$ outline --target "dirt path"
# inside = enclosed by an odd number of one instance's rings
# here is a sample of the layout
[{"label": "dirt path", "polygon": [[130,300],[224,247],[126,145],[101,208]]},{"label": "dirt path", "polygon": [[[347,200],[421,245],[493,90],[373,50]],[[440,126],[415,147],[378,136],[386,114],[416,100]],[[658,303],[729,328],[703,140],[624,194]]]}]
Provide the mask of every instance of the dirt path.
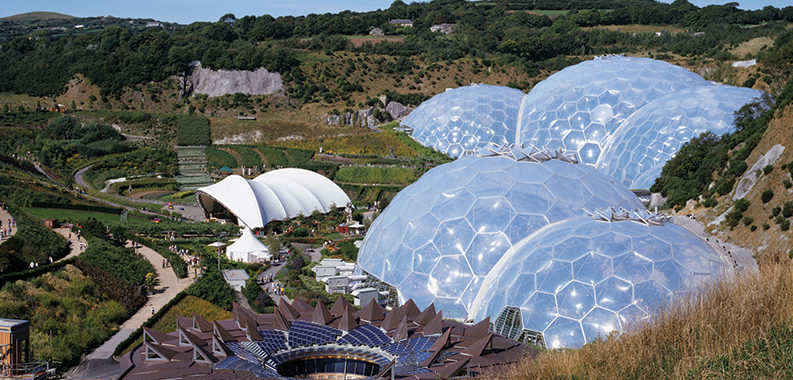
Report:
[{"label": "dirt path", "polygon": [[[105,359],[111,358],[116,346],[128,337],[146,321],[153,314],[152,309],[156,312],[183,290],[193,283],[195,271],[188,271],[188,277],[183,279],[178,279],[175,274],[172,268],[162,268],[163,256],[148,247],[138,245],[137,252],[143,255],[154,267],[159,281],[148,301],[147,304],[120,326],[120,330],[102,345],[86,357],[86,360]],[[128,247],[133,246],[128,242]]]},{"label": "dirt path", "polygon": [[[8,233],[9,227],[9,219],[14,219],[9,213],[5,211],[5,207],[0,208],[0,228],[4,228]],[[4,237],[0,239],[0,241],[5,241],[16,233],[17,229],[16,224],[10,228],[10,232]]]}]

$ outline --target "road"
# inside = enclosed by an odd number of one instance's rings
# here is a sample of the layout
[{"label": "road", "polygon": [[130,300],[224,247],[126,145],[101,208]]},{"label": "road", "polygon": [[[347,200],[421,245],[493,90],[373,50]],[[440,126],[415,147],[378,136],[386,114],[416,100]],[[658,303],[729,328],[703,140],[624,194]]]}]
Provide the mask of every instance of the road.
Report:
[{"label": "road", "polygon": [[[158,281],[153,293],[149,298],[147,304],[120,326],[119,331],[98,348],[85,357],[82,363],[68,374],[66,378],[77,379],[98,378],[97,373],[110,370],[106,366],[113,365],[118,368],[118,363],[112,360],[112,354],[116,347],[144,323],[153,314],[152,307],[155,313],[183,290],[193,283],[195,271],[188,270],[188,278],[178,279],[172,268],[162,268],[163,256],[148,247],[140,246],[136,249],[154,266]],[[129,241],[127,246],[131,247]]]},{"label": "road", "polygon": [[[200,221],[204,220],[204,214],[202,209],[197,205],[174,206],[172,210],[167,210],[167,202],[155,200],[145,200],[121,196],[119,197],[131,202],[139,203],[143,205],[150,206],[159,205],[163,211],[170,211],[178,213],[190,220]],[[84,196],[96,201],[116,207],[120,207],[130,211],[137,210],[147,215],[160,216],[161,214],[129,206],[125,206],[103,199],[84,194]],[[92,168],[95,164],[91,164],[77,171],[74,176],[74,182],[79,186],[85,189],[93,188],[84,179],[84,175],[86,171]]]}]

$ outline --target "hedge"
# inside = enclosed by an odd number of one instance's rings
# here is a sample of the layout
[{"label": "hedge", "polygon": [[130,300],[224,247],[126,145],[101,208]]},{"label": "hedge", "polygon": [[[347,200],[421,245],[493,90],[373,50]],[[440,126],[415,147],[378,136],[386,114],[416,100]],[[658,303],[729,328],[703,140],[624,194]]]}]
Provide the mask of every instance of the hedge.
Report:
[{"label": "hedge", "polygon": [[93,279],[110,298],[120,303],[127,311],[130,316],[146,304],[147,298],[141,286],[137,286],[120,279],[107,271],[97,266],[78,258],[74,263],[81,271]]},{"label": "hedge", "polygon": [[78,204],[65,203],[57,202],[47,202],[44,201],[40,202],[32,202],[31,205],[32,208],[45,208],[64,209],[79,210],[99,212],[103,213],[120,214],[122,213],[123,209],[113,207],[97,206]]},{"label": "hedge", "polygon": [[77,259],[76,256],[68,259],[50,264],[42,265],[33,269],[9,273],[0,275],[0,288],[7,282],[15,282],[19,280],[27,280],[30,278],[37,277],[50,272],[60,269],[69,264],[74,264]]},{"label": "hedge", "polygon": [[136,239],[143,245],[153,249],[168,260],[175,274],[179,278],[185,278],[188,276],[187,265],[184,261],[181,256],[168,250],[167,246],[153,239],[142,237]]}]

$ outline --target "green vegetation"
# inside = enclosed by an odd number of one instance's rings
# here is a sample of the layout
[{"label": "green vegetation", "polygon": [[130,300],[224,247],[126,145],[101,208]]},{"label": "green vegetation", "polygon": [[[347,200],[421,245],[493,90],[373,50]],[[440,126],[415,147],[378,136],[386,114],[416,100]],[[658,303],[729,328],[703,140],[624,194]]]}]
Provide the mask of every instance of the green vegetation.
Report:
[{"label": "green vegetation", "polygon": [[774,195],[773,191],[769,189],[766,189],[761,195],[761,199],[763,203],[767,203],[771,200],[773,199]]},{"label": "green vegetation", "polygon": [[742,198],[735,202],[733,206],[733,210],[728,214],[727,213],[726,219],[731,227],[734,227],[738,225],[743,217],[743,213],[747,210],[750,205],[750,202]]},{"label": "green vegetation", "polygon": [[793,325],[789,322],[784,322],[773,326],[764,338],[755,338],[747,340],[744,344],[722,355],[704,360],[695,368],[689,372],[688,377],[693,379],[700,378],[776,378],[793,372]]},{"label": "green vegetation", "polygon": [[235,151],[240,155],[241,159],[239,163],[242,166],[249,168],[257,167],[261,168],[262,164],[261,160],[258,154],[251,147],[247,146],[231,146],[231,149]]},{"label": "green vegetation", "polygon": [[146,282],[146,274],[155,272],[151,263],[136,254],[132,248],[123,248],[126,240],[126,232],[121,228],[112,228],[112,241],[107,231],[107,227],[95,219],[89,219],[83,226],[82,233],[88,243],[87,249],[80,255],[80,259],[101,269],[120,280],[135,286],[143,286]]},{"label": "green vegetation", "polygon": [[[93,211],[56,208],[31,208],[26,211],[33,217],[39,219],[56,219],[62,222],[68,221],[77,223],[86,221],[90,219],[94,219],[104,224],[116,224],[120,223],[120,215],[117,213],[109,213]],[[151,221],[135,215],[128,215],[128,221],[144,223]]]},{"label": "green vegetation", "polygon": [[110,179],[134,176],[139,175],[149,175],[157,173],[163,176],[170,177],[175,176],[178,172],[178,165],[176,152],[171,149],[145,148],[141,148],[124,154],[108,156],[93,164],[91,168],[84,173],[84,180],[97,190],[103,188],[106,180]]},{"label": "green vegetation", "polygon": [[210,123],[208,119],[201,117],[183,117],[178,121],[177,138],[177,145],[184,146],[203,146],[210,145],[212,142],[210,132]]},{"label": "green vegetation", "polygon": [[208,169],[213,170],[226,166],[230,168],[235,168],[239,166],[234,157],[229,153],[220,149],[215,146],[208,146],[206,151],[207,161],[207,165]]},{"label": "green vegetation", "polygon": [[12,206],[11,211],[15,218],[18,229],[17,233],[0,245],[0,272],[4,273],[15,272],[28,269],[30,262],[44,264],[49,262],[49,258],[56,260],[66,255],[69,249],[64,239],[51,230],[45,227],[38,219],[18,211]]},{"label": "green vegetation", "polygon": [[258,313],[272,312],[272,308],[275,304],[274,302],[265,291],[263,291],[256,281],[256,276],[251,276],[246,282],[242,292],[251,307],[251,309]]},{"label": "green vegetation", "polygon": [[5,318],[13,318],[29,320],[31,324],[31,349],[34,359],[56,363],[58,368],[64,369],[77,364],[82,354],[89,351],[106,340],[127,317],[127,312],[122,305],[106,296],[96,283],[74,266],[68,265],[63,269],[24,281],[18,281],[6,284],[0,291],[0,314]]},{"label": "green vegetation", "polygon": [[171,267],[175,274],[179,278],[186,278],[188,275],[188,267],[184,260],[177,254],[172,252],[168,249],[168,245],[166,241],[155,239],[139,237],[135,239],[141,244],[154,250],[168,260]]},{"label": "green vegetation", "polygon": [[334,180],[341,182],[356,183],[379,184],[407,184],[412,183],[415,179],[415,175],[411,169],[396,167],[379,167],[357,166],[347,166],[339,169],[336,173]]},{"label": "green vegetation", "polygon": [[225,310],[231,310],[235,297],[233,289],[225,282],[220,271],[212,265],[208,265],[206,270],[198,280],[186,290],[187,294],[201,298]]}]

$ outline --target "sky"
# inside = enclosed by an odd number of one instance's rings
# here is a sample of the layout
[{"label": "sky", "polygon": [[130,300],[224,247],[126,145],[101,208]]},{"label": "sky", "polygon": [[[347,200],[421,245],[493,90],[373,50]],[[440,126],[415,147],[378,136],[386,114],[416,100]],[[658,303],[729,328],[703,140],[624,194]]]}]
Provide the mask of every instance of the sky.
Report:
[{"label": "sky", "polygon": [[[175,22],[186,24],[196,21],[216,21],[225,14],[232,13],[237,16],[270,14],[274,16],[293,15],[303,15],[311,13],[336,13],[344,10],[365,11],[388,8],[394,0],[224,0],[133,0],[129,1],[103,0],[0,0],[0,17],[35,11],[52,11],[80,17],[105,16],[109,15],[126,18],[151,18],[161,21]],[[793,5],[793,0],[738,0],[741,9],[758,9],[768,5],[783,7]],[[711,4],[724,4],[730,0],[688,0],[699,7]]]}]

